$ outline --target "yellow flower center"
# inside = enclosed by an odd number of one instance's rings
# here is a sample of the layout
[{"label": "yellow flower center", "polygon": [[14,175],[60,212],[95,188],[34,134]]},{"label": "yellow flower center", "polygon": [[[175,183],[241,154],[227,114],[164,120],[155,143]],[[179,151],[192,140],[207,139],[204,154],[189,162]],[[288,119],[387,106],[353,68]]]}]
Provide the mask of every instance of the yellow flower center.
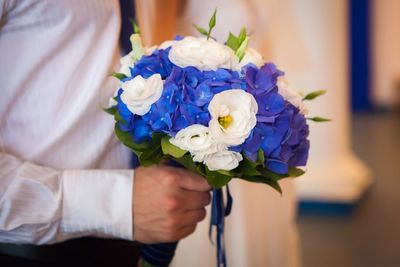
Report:
[{"label": "yellow flower center", "polygon": [[226,129],[231,124],[233,120],[233,119],[230,115],[226,115],[228,116],[218,117],[218,121],[221,126]]}]

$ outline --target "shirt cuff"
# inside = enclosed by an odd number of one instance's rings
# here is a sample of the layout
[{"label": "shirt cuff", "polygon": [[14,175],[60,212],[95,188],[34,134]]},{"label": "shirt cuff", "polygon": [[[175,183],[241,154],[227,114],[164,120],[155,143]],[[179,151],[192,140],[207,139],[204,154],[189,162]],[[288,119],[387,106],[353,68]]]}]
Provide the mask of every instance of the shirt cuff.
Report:
[{"label": "shirt cuff", "polygon": [[62,177],[63,198],[62,209],[62,216],[59,233],[66,239],[82,236],[111,237],[129,240],[133,240],[132,213],[133,170],[68,170],[63,172]]}]

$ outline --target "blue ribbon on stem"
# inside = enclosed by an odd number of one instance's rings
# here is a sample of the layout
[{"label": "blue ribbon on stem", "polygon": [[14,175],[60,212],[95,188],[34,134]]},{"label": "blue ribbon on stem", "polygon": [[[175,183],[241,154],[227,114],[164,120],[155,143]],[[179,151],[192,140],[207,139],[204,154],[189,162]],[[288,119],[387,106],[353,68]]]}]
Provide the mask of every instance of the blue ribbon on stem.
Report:
[{"label": "blue ribbon on stem", "polygon": [[215,226],[216,230],[216,235],[215,240],[216,238],[217,254],[217,267],[222,267],[220,266],[226,267],[227,265],[224,237],[224,221],[225,217],[229,215],[231,211],[232,207],[233,199],[230,193],[228,185],[225,186],[227,200],[225,205],[224,201],[224,197],[222,189],[213,189],[213,193],[211,211],[211,219],[209,233],[210,239],[212,239],[212,231]]}]

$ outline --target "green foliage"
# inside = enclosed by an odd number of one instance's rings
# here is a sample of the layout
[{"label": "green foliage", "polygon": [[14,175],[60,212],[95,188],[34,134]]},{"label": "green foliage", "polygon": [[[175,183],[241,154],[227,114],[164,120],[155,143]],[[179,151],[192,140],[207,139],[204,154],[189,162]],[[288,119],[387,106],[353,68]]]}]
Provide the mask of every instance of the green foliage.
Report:
[{"label": "green foliage", "polygon": [[209,24],[209,29],[207,37],[208,40],[210,37],[211,32],[214,27],[215,27],[216,23],[216,15],[217,9],[215,9],[213,14],[212,17],[211,16],[208,26]]},{"label": "green foliage", "polygon": [[296,178],[294,177],[298,177],[304,174],[305,172],[305,171],[299,168],[293,167],[289,167],[289,171],[288,173],[289,177]]},{"label": "green foliage", "polygon": [[183,150],[169,142],[170,137],[166,135],[162,137],[161,141],[161,145],[162,151],[165,155],[169,155],[175,158],[180,158],[186,154],[188,152],[184,150]]},{"label": "green foliage", "polygon": [[328,122],[332,120],[328,118],[324,118],[322,117],[317,116],[315,117],[310,117],[306,119],[316,122]]},{"label": "green foliage", "polygon": [[111,115],[115,115],[116,111],[117,113],[117,108],[115,106],[111,107],[102,109],[109,114]]},{"label": "green foliage", "polygon": [[243,58],[248,45],[249,37],[248,37],[246,28],[242,28],[242,29],[237,37],[232,33],[230,32],[227,39],[226,44],[229,47],[234,51],[236,56],[238,56],[240,62]]},{"label": "green foliage", "polygon": [[[119,124],[115,124],[115,128],[114,129],[117,136],[120,141],[125,145],[131,149],[135,152],[142,152],[148,150],[151,146],[152,145],[148,142],[139,143],[135,143],[131,136],[132,135],[128,132],[125,132],[120,129],[118,125]],[[118,114],[118,113],[119,112],[115,113]]]},{"label": "green foliage", "polygon": [[233,178],[232,176],[223,174],[218,171],[211,171],[206,167],[205,166],[205,171],[206,177],[205,177],[210,185],[214,188],[220,188],[227,184]]},{"label": "green foliage", "polygon": [[120,80],[122,80],[128,77],[126,75],[122,73],[114,72],[115,73],[111,73],[110,76],[114,77]]},{"label": "green foliage", "polygon": [[133,31],[133,33],[138,34],[140,34],[140,29],[138,25],[134,19],[133,18],[129,18],[129,20],[131,23]]},{"label": "green foliage", "polygon": [[245,37],[245,39],[241,42],[239,47],[236,51],[236,55],[239,59],[240,62],[242,60],[244,56],[248,45],[249,37]]},{"label": "green foliage", "polygon": [[233,34],[230,32],[228,36],[228,38],[226,42],[226,45],[232,49],[234,51],[236,51],[239,47],[239,41],[237,37]]},{"label": "green foliage", "polygon": [[216,23],[216,17],[217,9],[215,9],[209,21],[208,26],[209,27],[208,30],[199,26],[195,24],[194,25],[194,26],[199,33],[207,37],[207,41],[210,38],[212,29],[215,27]]},{"label": "green foliage", "polygon": [[187,169],[193,171],[198,173],[203,176],[205,175],[201,172],[199,172],[198,166],[197,164],[199,163],[195,163],[192,159],[192,156],[189,154],[187,154],[179,158],[174,158],[173,160],[177,162],[183,166]]},{"label": "green foliage", "polygon": [[310,93],[305,96],[304,96],[303,100],[312,100],[320,96],[325,94],[326,92],[326,90],[318,90],[320,91],[315,91]]},{"label": "green foliage", "polygon": [[205,36],[208,36],[208,31],[201,27],[195,24],[193,24],[197,31],[201,34]]}]

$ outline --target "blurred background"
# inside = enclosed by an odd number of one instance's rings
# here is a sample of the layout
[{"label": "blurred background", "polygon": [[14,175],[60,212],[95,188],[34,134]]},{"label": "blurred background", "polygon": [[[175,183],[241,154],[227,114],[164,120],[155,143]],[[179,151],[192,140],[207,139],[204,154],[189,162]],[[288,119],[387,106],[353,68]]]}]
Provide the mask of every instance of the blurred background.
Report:
[{"label": "blurred background", "polygon": [[311,124],[311,149],[307,175],[296,180],[296,194],[298,201],[298,214],[297,219],[300,236],[302,266],[400,266],[400,207],[400,139],[400,0],[251,0],[185,1],[179,0],[157,1],[137,0],[136,5],[139,21],[146,44],[158,44],[176,34],[196,34],[191,23],[206,25],[215,7],[218,8],[217,26],[213,34],[220,41],[224,41],[229,31],[237,33],[243,25],[251,31],[251,45],[261,51],[265,59],[273,62],[286,72],[287,79],[293,88],[305,93],[325,88],[329,93],[310,104],[311,115],[332,118],[333,122],[317,125]]}]

